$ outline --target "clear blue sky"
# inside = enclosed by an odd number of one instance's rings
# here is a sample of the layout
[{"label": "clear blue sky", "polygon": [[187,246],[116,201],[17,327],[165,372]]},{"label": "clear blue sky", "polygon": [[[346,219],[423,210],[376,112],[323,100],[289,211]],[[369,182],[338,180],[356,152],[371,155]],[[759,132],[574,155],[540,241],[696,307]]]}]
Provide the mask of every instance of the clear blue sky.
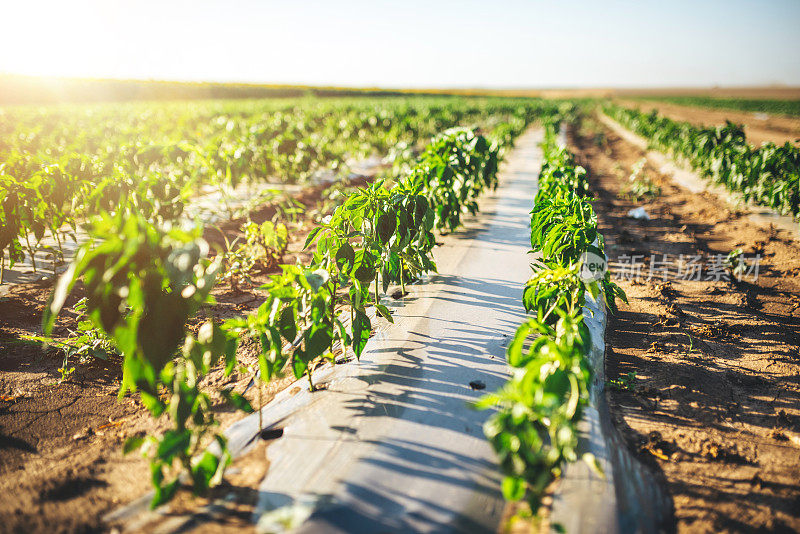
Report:
[{"label": "clear blue sky", "polygon": [[800,0],[762,1],[565,1],[561,2],[464,0],[455,2],[429,0],[328,2],[247,0],[137,1],[0,0],[3,28],[0,33],[0,72],[70,76],[404,87],[541,87],[758,85],[777,83],[800,85]]}]

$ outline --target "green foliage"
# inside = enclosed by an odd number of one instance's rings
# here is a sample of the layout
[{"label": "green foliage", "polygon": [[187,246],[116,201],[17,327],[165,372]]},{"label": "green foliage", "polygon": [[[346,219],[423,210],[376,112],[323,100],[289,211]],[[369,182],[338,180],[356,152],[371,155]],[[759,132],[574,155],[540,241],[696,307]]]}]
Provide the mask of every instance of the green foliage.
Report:
[{"label": "green foliage", "polygon": [[742,276],[747,272],[748,266],[742,248],[736,248],[726,255],[724,262],[726,268],[732,276],[741,281]]},{"label": "green foliage", "polygon": [[[511,379],[498,391],[484,396],[476,405],[483,410],[494,406],[499,410],[487,421],[484,430],[498,456],[505,477],[502,487],[506,499],[515,501],[525,498],[533,512],[537,511],[548,486],[562,472],[564,464],[579,460],[577,425],[588,402],[592,372],[587,357],[591,342],[589,331],[584,322],[583,311],[587,292],[596,300],[603,296],[608,307],[614,311],[616,298],[626,298],[621,289],[611,281],[609,272],[597,279],[583,275],[585,255],[590,254],[605,259],[602,237],[597,233],[597,219],[589,200],[585,169],[577,166],[570,152],[556,144],[556,127],[549,123],[543,148],[544,159],[531,220],[531,241],[534,252],[540,252],[543,258],[532,266],[534,271],[523,292],[523,303],[527,312],[536,314],[521,324],[507,350],[508,363],[514,368]],[[597,469],[596,461],[589,453],[582,457],[592,468]]]},{"label": "green foliage", "polygon": [[479,407],[498,406],[499,410],[485,423],[485,432],[498,455],[503,472],[515,481],[511,488],[503,487],[507,500],[518,500],[527,495],[531,510],[536,510],[547,486],[553,478],[559,476],[564,461],[577,461],[578,432],[576,428],[589,397],[589,385],[592,374],[585,357],[590,341],[588,332],[580,316],[574,317],[564,314],[553,328],[531,318],[520,326],[508,350],[508,362],[516,371],[502,389],[481,399]]},{"label": "green foliage", "polygon": [[632,167],[632,172],[628,179],[628,183],[624,189],[624,195],[636,202],[643,198],[651,200],[659,196],[661,192],[660,188],[644,173],[644,167],[646,163],[646,158],[642,158]]},{"label": "green foliage", "polygon": [[552,325],[559,319],[556,310],[564,311],[569,315],[577,315],[585,303],[585,293],[587,289],[595,296],[599,293],[598,282],[594,281],[584,281],[581,277],[581,265],[579,261],[564,267],[553,262],[549,265],[539,263],[532,265],[535,273],[526,284],[523,293],[523,304],[528,313],[535,312],[538,321]]},{"label": "green foliage", "polygon": [[619,391],[635,391],[636,387],[636,376],[634,372],[629,372],[622,376],[621,378],[608,380],[606,381],[607,386],[614,390]]},{"label": "green foliage", "polygon": [[725,109],[749,112],[755,112],[796,116],[800,115],[800,100],[757,99],[712,97],[702,96],[649,96],[636,98],[640,100],[661,101],[680,105],[719,109]]},{"label": "green foliage", "polygon": [[[95,222],[91,232],[92,241],[82,246],[67,272],[60,278],[51,296],[43,317],[44,332],[49,334],[67,296],[80,277],[86,288],[86,310],[93,325],[102,331],[124,357],[121,396],[138,390],[143,403],[155,417],[168,413],[173,427],[159,438],[147,437],[152,458],[152,479],[156,492],[153,507],[169,499],[178,487],[178,470],[190,474],[192,489],[199,494],[218,480],[229,458],[222,436],[214,433],[215,423],[208,395],[201,391],[199,384],[201,377],[222,360],[230,373],[235,362],[236,340],[210,321],[203,324],[195,336],[187,332],[187,324],[202,305],[212,302],[210,293],[219,264],[205,259],[208,247],[199,237],[199,231],[189,233],[173,229],[163,229],[148,222],[142,217],[116,216],[103,216]],[[220,456],[200,452],[209,433],[222,447]]]},{"label": "green foliage", "polygon": [[242,283],[249,282],[256,271],[269,271],[277,267],[288,245],[288,228],[282,223],[274,223],[268,220],[259,225],[250,220],[241,227],[245,237],[243,243],[238,243],[238,239],[231,243],[226,240],[226,250],[223,255],[224,260],[222,270],[221,279],[231,285],[232,289],[237,290]]},{"label": "green foliage", "polygon": [[[289,111],[277,114],[279,135],[253,138],[274,148],[280,157],[262,160],[240,136],[260,131],[257,124],[244,131],[240,123],[229,118],[221,122],[225,132],[235,132],[236,136],[216,138],[207,152],[185,144],[131,148],[124,165],[128,178],[150,176],[146,187],[159,187],[158,195],[122,184],[127,202],[113,208],[102,203],[116,195],[106,196],[103,183],[91,193],[100,211],[90,230],[91,240],[80,248],[74,260],[53,291],[42,321],[48,335],[67,297],[80,278],[86,288],[86,313],[93,333],[123,356],[123,378],[120,395],[136,392],[155,418],[167,414],[172,425],[161,437],[132,438],[125,446],[126,453],[144,446],[151,459],[151,478],[156,491],[153,507],[170,499],[185,479],[196,494],[219,482],[230,459],[223,436],[217,433],[209,396],[199,385],[213,366],[221,365],[227,375],[235,369],[237,341],[244,334],[260,341],[259,363],[261,381],[269,381],[290,367],[297,378],[306,375],[313,390],[312,370],[320,359],[334,360],[335,345],[342,354],[349,349],[358,357],[364,351],[372,326],[367,306],[374,306],[376,313],[391,321],[390,311],[380,302],[380,290],[436,269],[432,257],[435,228],[453,230],[461,221],[461,213],[476,211],[478,193],[496,185],[497,164],[504,150],[538,112],[552,113],[553,106],[533,102],[526,106],[510,101],[496,107],[488,106],[474,113],[457,105],[427,108],[430,114],[418,120],[466,120],[489,112],[514,116],[510,125],[498,118],[488,137],[465,129],[449,131],[435,139],[406,174],[389,185],[382,180],[348,193],[329,218],[309,235],[306,246],[316,245],[311,265],[284,266],[262,288],[268,296],[255,313],[227,320],[222,326],[206,320],[194,336],[187,328],[203,305],[213,303],[210,293],[224,262],[226,276],[245,276],[255,264],[276,265],[288,241],[287,228],[281,224],[244,225],[245,242],[210,262],[200,228],[189,232],[176,229],[170,222],[183,209],[175,194],[182,198],[188,185],[210,173],[233,187],[253,170],[242,161],[268,166],[270,170],[302,175],[313,170],[320,152],[311,150],[313,138]],[[393,126],[394,114],[358,116],[373,129],[397,133],[407,127],[415,137],[421,124],[400,114],[401,126]],[[254,408],[240,395],[224,389],[221,395],[235,408],[250,412]],[[334,127],[342,128],[340,109],[330,117],[304,117],[315,127],[328,127],[335,116]],[[164,182],[193,171],[195,164],[201,175],[184,182]],[[15,199],[4,213],[16,214],[20,208]],[[218,444],[216,455],[205,449],[210,440]],[[447,201],[447,211],[440,210],[439,201]],[[380,137],[386,142],[398,142],[394,137]],[[138,202],[140,192],[150,204]]]},{"label": "green foliage", "polygon": [[[49,252],[56,261],[63,255],[61,237],[82,222],[104,212],[142,216],[157,223],[173,222],[182,216],[195,191],[217,188],[229,213],[233,211],[228,201],[233,190],[241,185],[262,186],[276,182],[305,183],[321,171],[344,172],[351,161],[389,152],[398,146],[413,147],[418,141],[459,124],[497,129],[502,144],[539,113],[550,113],[553,103],[529,99],[396,98],[392,99],[294,100],[65,106],[53,108],[16,108],[0,111],[0,271],[39,251],[46,232],[53,236],[57,245]],[[295,217],[299,210],[295,202],[278,202],[275,207],[282,216]],[[459,154],[437,153],[441,158],[462,157],[485,148],[476,135],[476,145]],[[496,162],[490,161],[484,164],[488,177]],[[407,158],[413,158],[413,150],[407,150]]]},{"label": "green foliage", "polygon": [[496,188],[497,182],[498,147],[490,145],[486,138],[471,131],[463,129],[453,129],[444,133],[433,140],[419,158],[417,166],[411,174],[409,180],[423,183],[430,205],[434,207],[434,226],[440,230],[446,229],[452,231],[461,225],[461,215],[466,212],[474,214],[478,209],[476,199],[485,188]]},{"label": "green foliage", "polygon": [[69,379],[76,369],[69,364],[83,364],[92,359],[106,360],[119,356],[112,342],[107,335],[90,320],[87,315],[87,298],[81,298],[72,309],[77,313],[77,329],[69,330],[67,338],[58,340],[50,337],[33,337],[29,338],[60,349],[64,356],[62,365],[59,371],[62,376],[62,381]]},{"label": "green foliage", "polygon": [[800,149],[788,142],[781,146],[766,142],[758,149],[747,143],[743,127],[729,122],[725,126],[701,128],[659,116],[656,111],[647,113],[609,103],[604,106],[605,113],[648,140],[652,146],[685,161],[703,175],[735,192],[741,193],[745,201],[751,201],[774,209],[780,213],[800,216]]}]

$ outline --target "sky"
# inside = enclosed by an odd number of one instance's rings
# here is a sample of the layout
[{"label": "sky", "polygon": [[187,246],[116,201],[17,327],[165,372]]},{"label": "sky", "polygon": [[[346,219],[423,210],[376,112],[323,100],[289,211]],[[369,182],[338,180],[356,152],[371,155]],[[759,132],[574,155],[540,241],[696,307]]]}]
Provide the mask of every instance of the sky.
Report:
[{"label": "sky", "polygon": [[779,84],[800,85],[800,0],[590,1],[463,0],[456,2],[431,0],[314,2],[302,0],[178,0],[83,0],[0,0],[0,72],[39,75],[112,78],[395,87],[490,87],[494,88],[724,86]]}]

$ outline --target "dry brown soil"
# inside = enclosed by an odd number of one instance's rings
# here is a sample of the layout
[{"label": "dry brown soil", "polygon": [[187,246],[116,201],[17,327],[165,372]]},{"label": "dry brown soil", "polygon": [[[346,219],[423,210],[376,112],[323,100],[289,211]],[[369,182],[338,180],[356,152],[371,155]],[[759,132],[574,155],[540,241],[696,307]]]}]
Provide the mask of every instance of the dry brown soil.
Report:
[{"label": "dry brown soil", "polygon": [[[627,379],[608,389],[613,420],[634,453],[657,472],[673,501],[677,532],[800,532],[800,246],[792,235],[769,227],[758,226],[714,196],[693,194],[675,185],[649,165],[645,174],[661,187],[661,195],[651,201],[634,202],[622,195],[632,166],[645,154],[607,129],[602,137],[594,134],[603,128],[595,123],[576,131],[570,142],[581,164],[589,168],[592,188],[598,198],[595,205],[610,261],[617,275],[628,261],[625,256],[642,255],[642,278],[618,281],[630,300],[608,321],[606,374],[609,380]],[[716,254],[725,254],[740,246],[748,256],[761,254],[759,277],[737,281],[677,279],[674,269],[665,282],[660,275],[647,281],[650,259],[662,260],[664,255],[702,255],[704,263]],[[644,222],[627,218],[628,209],[643,205],[653,219]]]}]

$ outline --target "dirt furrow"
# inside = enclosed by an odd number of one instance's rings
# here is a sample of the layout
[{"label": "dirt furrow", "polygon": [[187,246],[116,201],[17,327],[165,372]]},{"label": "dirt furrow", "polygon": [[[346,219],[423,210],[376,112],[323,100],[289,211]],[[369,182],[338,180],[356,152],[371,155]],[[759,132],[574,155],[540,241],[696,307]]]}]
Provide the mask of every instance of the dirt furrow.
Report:
[{"label": "dirt furrow", "polygon": [[[587,122],[570,140],[582,164],[589,169],[600,223],[614,275],[631,300],[609,319],[606,360],[611,411],[630,448],[662,475],[674,502],[678,532],[712,532],[766,529],[773,531],[800,531],[800,368],[800,246],[789,235],[772,228],[758,227],[714,196],[693,194],[676,186],[648,164],[638,178],[650,182],[651,198],[633,199],[629,192],[631,169],[645,154],[601,126]],[[725,267],[725,257],[740,247],[747,262],[740,282]],[[629,209],[644,207],[650,220],[629,218]]]}]

